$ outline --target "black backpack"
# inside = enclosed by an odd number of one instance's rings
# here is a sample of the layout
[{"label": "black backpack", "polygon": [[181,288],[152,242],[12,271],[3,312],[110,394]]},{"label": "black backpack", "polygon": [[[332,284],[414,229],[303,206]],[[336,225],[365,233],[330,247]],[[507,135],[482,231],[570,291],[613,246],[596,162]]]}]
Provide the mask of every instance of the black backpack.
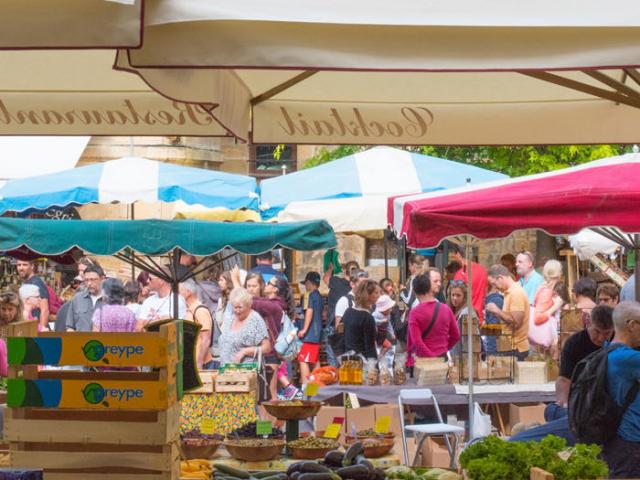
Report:
[{"label": "black backpack", "polygon": [[607,376],[608,354],[622,345],[616,344],[598,350],[592,353],[577,364],[573,372],[568,404],[568,416],[569,426],[579,443],[604,445],[616,436],[619,425],[626,410],[636,397],[640,385],[636,381],[629,391],[622,407],[617,404],[610,394],[607,387]]}]

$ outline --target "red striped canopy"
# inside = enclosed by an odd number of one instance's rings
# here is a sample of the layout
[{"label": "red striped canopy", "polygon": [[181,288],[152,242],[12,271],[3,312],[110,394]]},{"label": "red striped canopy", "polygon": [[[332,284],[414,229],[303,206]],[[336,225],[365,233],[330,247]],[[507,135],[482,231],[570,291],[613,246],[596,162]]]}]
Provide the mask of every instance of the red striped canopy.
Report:
[{"label": "red striped canopy", "polygon": [[388,221],[398,236],[406,236],[409,248],[427,248],[436,246],[447,237],[466,234],[482,239],[499,238],[507,236],[519,229],[541,229],[551,234],[574,234],[587,227],[616,227],[625,232],[640,232],[640,154],[633,153],[557,171],[438,192],[390,198],[388,204]]}]

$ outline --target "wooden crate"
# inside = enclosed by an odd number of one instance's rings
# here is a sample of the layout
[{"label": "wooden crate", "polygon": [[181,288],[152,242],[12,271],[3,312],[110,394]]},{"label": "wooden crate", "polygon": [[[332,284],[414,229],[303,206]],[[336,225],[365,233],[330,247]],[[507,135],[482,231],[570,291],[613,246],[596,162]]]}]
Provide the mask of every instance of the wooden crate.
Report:
[{"label": "wooden crate", "polygon": [[236,393],[257,392],[257,376],[256,372],[236,372],[228,371],[216,376],[215,383],[215,391],[218,393]]},{"label": "wooden crate", "polygon": [[198,394],[208,394],[215,393],[215,385],[216,379],[218,372],[214,370],[210,371],[200,371],[199,374],[202,385],[198,388],[189,391],[189,393]]},{"label": "wooden crate", "polygon": [[[181,389],[179,379],[181,363],[176,343],[176,324],[163,325],[158,333],[124,334],[98,333],[66,333],[38,335],[33,325],[16,324],[9,339],[9,391],[4,430],[5,440],[9,442],[10,464],[12,468],[43,468],[46,479],[61,480],[177,480],[180,474],[179,427]],[[116,369],[111,371],[38,370],[37,363],[56,365],[108,366]],[[131,371],[130,366],[153,366],[154,370],[149,372]],[[41,395],[19,395],[24,387],[36,391],[40,389]],[[58,396],[50,394],[52,386],[57,388]],[[88,385],[93,395],[86,395]],[[45,398],[44,392],[49,392],[49,398]]]},{"label": "wooden crate", "polygon": [[[472,341],[472,353],[481,353],[482,343],[482,338],[478,335],[474,335],[471,337]],[[462,348],[463,353],[468,353],[468,336],[463,335],[460,340],[460,344]]]}]

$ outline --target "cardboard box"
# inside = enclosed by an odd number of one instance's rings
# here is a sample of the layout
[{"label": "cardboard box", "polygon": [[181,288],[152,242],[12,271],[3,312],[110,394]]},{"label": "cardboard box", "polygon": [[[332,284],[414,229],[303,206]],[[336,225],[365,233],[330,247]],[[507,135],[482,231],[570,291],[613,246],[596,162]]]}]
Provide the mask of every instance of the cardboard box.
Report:
[{"label": "cardboard box", "polygon": [[[409,465],[410,467],[415,457],[417,449],[417,444],[413,437],[407,437],[407,451],[408,457]],[[398,436],[395,440],[394,451],[399,458],[401,464],[404,464],[404,454],[402,441],[402,437]]]},{"label": "cardboard box", "polygon": [[399,404],[379,404],[374,406],[375,418],[377,422],[377,419],[383,416],[389,416],[391,419],[390,428],[390,432],[394,433],[397,437],[401,437],[402,431],[399,409]]},{"label": "cardboard box", "polygon": [[544,416],[545,404],[541,403],[518,403],[518,404],[509,404],[509,431],[518,423],[522,423],[527,426],[534,422],[542,424],[545,423]]},{"label": "cardboard box", "polygon": [[353,429],[353,425],[355,425],[356,432],[368,429],[371,429],[375,427],[375,406],[367,406],[365,407],[346,409],[346,424],[345,426],[347,434],[351,434]]},{"label": "cardboard box", "polygon": [[421,466],[425,467],[448,468],[450,467],[450,455],[446,445],[444,437],[429,437],[423,444],[421,452]]},{"label": "cardboard box", "polygon": [[[332,423],[332,422],[335,417],[339,417],[346,418],[346,413],[345,408],[341,406],[322,406],[318,412],[315,418],[315,431],[324,431],[328,425]],[[339,438],[339,441],[344,441],[345,431],[345,426],[343,426],[342,432]]]}]

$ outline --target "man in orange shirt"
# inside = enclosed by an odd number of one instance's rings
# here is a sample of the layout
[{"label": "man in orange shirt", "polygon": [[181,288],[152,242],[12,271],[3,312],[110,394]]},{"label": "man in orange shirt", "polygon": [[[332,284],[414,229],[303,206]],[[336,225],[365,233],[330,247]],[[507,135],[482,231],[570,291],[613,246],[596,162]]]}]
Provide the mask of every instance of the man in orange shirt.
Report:
[{"label": "man in orange shirt", "polygon": [[506,267],[502,265],[494,265],[489,269],[488,276],[488,280],[490,284],[502,292],[504,296],[504,304],[502,309],[493,303],[488,303],[486,307],[487,311],[493,314],[507,325],[510,332],[513,336],[514,354],[518,361],[522,361],[528,356],[529,350],[528,332],[529,324],[530,307],[528,297],[520,283],[515,281]]},{"label": "man in orange shirt", "polygon": [[[484,302],[487,289],[487,272],[483,266],[475,262],[471,262],[472,286],[472,304],[478,315],[481,323],[484,321]],[[460,280],[467,284],[468,282],[468,267],[466,259],[466,251],[464,246],[456,244],[452,244],[450,248],[453,259],[462,265],[462,268],[454,274],[453,280]]]}]

